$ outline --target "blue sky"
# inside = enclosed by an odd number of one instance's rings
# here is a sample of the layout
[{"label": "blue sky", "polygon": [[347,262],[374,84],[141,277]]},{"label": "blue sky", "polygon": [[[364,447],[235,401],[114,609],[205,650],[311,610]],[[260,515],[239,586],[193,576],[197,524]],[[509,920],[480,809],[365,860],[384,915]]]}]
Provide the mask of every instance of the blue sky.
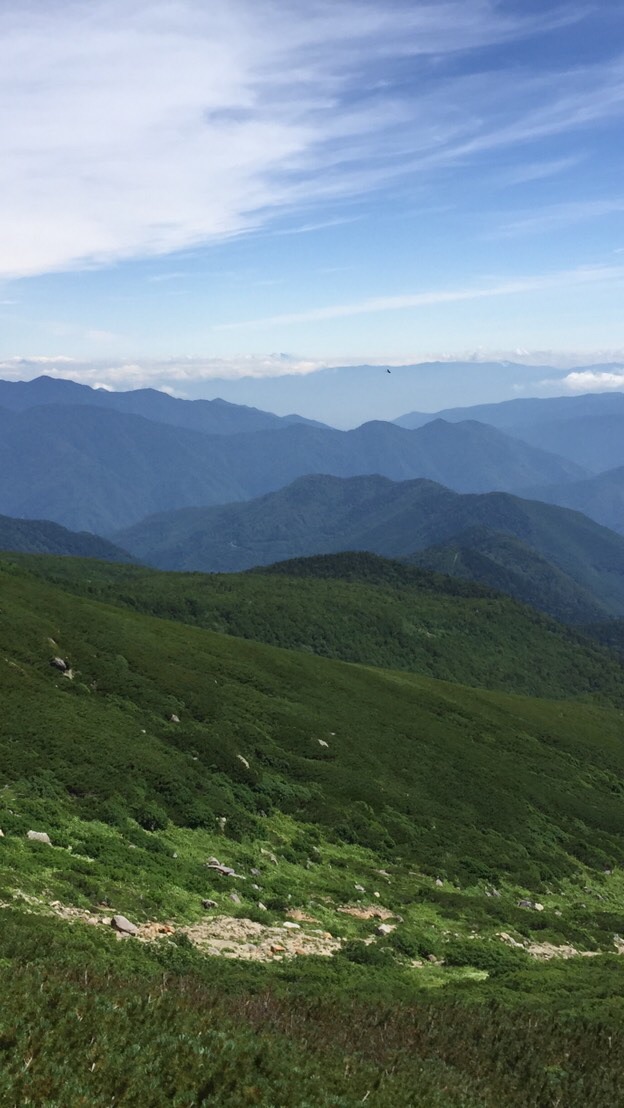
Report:
[{"label": "blue sky", "polygon": [[[196,396],[210,377],[308,371],[318,366],[473,356],[573,366],[624,360],[624,7],[614,2],[453,0],[394,2],[257,0],[63,0],[5,1],[0,7],[0,76],[4,122],[0,217],[0,355],[2,376],[32,376],[43,370],[117,388],[149,384]],[[624,387],[624,374],[614,370],[584,381],[587,387]]]}]

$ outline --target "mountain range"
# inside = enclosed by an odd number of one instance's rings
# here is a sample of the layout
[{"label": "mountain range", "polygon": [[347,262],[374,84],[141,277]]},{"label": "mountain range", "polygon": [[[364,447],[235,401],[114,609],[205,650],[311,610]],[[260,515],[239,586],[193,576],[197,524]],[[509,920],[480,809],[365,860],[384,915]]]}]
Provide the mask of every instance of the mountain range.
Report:
[{"label": "mountain range", "polygon": [[441,418],[452,423],[473,419],[494,426],[515,438],[550,451],[578,464],[593,474],[624,465],[624,393],[588,394],[575,397],[527,398],[471,407],[447,409],[436,413],[411,412],[395,420],[397,425],[410,429],[421,428],[433,420]]},{"label": "mountain range", "polygon": [[[523,490],[523,494],[549,503],[571,508],[584,513],[592,519],[624,535],[624,465],[617,468],[603,472],[588,478],[559,485],[534,487]],[[622,431],[624,436],[624,425]]]},{"label": "mountain range", "polygon": [[[518,396],[518,390],[542,392],[545,381],[565,395],[567,388],[566,376],[570,371],[546,364],[527,366],[508,360],[448,360],[398,365],[355,364],[329,367],[306,373],[292,372],[290,359],[284,356],[280,374],[275,376],[203,380],[194,386],[192,382],[184,382],[187,389],[195,388],[205,396],[218,396],[235,403],[251,404],[280,413],[303,411],[309,416],[335,426],[353,427],[370,419],[372,411],[378,419],[392,420],[419,407],[435,411],[446,405],[448,397],[457,397],[456,403],[477,405],[494,400],[500,403]],[[621,373],[623,363],[605,363],[575,367],[575,372],[595,375]]]},{"label": "mountain range", "polygon": [[109,534],[152,513],[196,505],[213,505],[251,498],[284,486],[299,476],[320,472],[345,477],[378,473],[396,480],[425,476],[463,492],[562,484],[588,475],[581,467],[512,438],[494,428],[473,421],[452,424],[439,420],[413,432],[379,421],[345,432],[295,422],[270,429],[215,435],[205,433],[92,404],[77,406],[49,404],[16,411],[0,408],[0,512],[14,517],[47,518],[71,528]]},{"label": "mountain range", "polygon": [[53,378],[44,375],[29,381],[0,381],[0,407],[14,411],[49,405],[86,406],[111,409],[125,414],[142,416],[147,419],[209,434],[226,434],[275,428],[295,422],[300,422],[314,425],[314,421],[295,415],[279,416],[244,405],[229,403],[221,399],[188,401],[151,388],[125,391],[113,391],[101,388],[93,388],[68,379]]},{"label": "mountain range", "polygon": [[[428,480],[396,482],[377,476],[344,479],[322,476],[300,478],[285,488],[252,501],[202,509],[194,508],[155,516],[114,535],[113,540],[141,560],[162,568],[219,572],[240,570],[293,557],[348,550],[365,550],[391,557],[408,557],[435,544],[446,543],[472,527],[512,537],[529,550],[529,561],[537,556],[556,568],[558,585],[569,594],[565,603],[572,612],[576,607],[579,622],[624,613],[624,539],[579,513],[502,493],[461,495]],[[560,602],[543,598],[539,606],[561,616]],[[512,564],[518,560],[516,547]]]}]

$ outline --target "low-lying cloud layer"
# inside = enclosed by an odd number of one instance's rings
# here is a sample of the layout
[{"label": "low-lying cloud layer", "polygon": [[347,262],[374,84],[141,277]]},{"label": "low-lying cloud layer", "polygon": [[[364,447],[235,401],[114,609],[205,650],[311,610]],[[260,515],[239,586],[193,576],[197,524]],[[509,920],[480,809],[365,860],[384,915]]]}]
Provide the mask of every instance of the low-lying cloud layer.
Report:
[{"label": "low-lying cloud layer", "polygon": [[453,351],[443,355],[422,352],[408,360],[385,357],[367,358],[355,353],[351,359],[323,361],[286,354],[271,354],[264,356],[241,355],[233,358],[193,358],[146,360],[137,363],[96,361],[82,361],[65,356],[15,357],[0,361],[0,378],[7,380],[29,380],[42,375],[58,378],[67,378],[98,388],[122,390],[150,387],[181,396],[187,395],[187,389],[192,388],[192,396],[201,395],[201,381],[274,378],[289,375],[310,375],[321,369],[344,364],[361,365],[397,366],[404,364],[461,362],[477,366],[481,363],[513,363],[519,367],[518,393],[523,390],[521,367],[542,367],[560,371],[537,383],[531,377],[531,392],[547,391],[592,392],[624,390],[624,349],[575,352],[546,350],[542,351],[480,349],[469,351]]}]

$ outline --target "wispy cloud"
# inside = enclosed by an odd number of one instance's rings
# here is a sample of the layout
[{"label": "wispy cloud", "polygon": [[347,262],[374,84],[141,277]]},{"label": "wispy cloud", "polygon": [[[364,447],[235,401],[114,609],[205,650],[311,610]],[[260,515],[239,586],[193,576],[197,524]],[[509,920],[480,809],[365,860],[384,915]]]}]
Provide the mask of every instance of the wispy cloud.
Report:
[{"label": "wispy cloud", "polygon": [[508,186],[520,185],[558,175],[578,166],[583,159],[582,153],[556,159],[544,159],[514,166],[496,173],[496,181],[499,185]]},{"label": "wispy cloud", "polygon": [[502,280],[498,282],[459,288],[429,290],[399,295],[371,297],[360,301],[324,306],[304,311],[217,325],[212,329],[219,331],[280,326],[364,315],[466,301],[472,301],[576,285],[593,284],[600,282],[624,281],[624,266],[585,266],[551,273]]},{"label": "wispy cloud", "polygon": [[624,212],[624,197],[616,197],[602,199],[565,202],[540,208],[530,213],[526,213],[508,222],[499,228],[498,234],[509,236],[526,235],[554,231],[576,224]]},{"label": "wispy cloud", "polygon": [[[375,189],[395,176],[469,159],[501,146],[529,141],[621,112],[624,101],[624,81],[618,67],[562,74],[553,84],[526,79],[523,84],[523,108],[510,93],[512,80],[501,94],[501,74],[487,74],[471,81],[444,73],[427,62],[548,30],[585,14],[573,4],[542,14],[513,15],[495,0],[390,0],[382,5],[364,0],[310,0],[306,5],[278,0],[259,5],[252,0],[183,0],[165,5],[154,0],[61,0],[57,2],[7,0],[0,8],[0,97],[11,105],[0,165],[0,276],[16,277],[174,252],[265,226],[275,213]],[[399,88],[380,78],[380,70],[401,57],[412,57],[413,83]]]}]

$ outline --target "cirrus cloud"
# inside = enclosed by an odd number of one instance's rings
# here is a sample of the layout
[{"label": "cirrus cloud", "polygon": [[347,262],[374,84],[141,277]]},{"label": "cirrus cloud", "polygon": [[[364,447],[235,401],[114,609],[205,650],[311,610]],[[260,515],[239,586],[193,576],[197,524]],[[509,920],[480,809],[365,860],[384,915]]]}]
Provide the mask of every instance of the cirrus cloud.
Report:
[{"label": "cirrus cloud", "polygon": [[[439,76],[428,62],[549,29],[584,14],[572,5],[540,15],[519,15],[494,0],[452,0],[376,3],[359,0],[312,0],[306,5],[274,0],[259,5],[251,0],[181,0],[167,5],[151,0],[32,0],[28,5],[9,0],[0,7],[0,103],[5,104],[3,150],[0,166],[0,277],[19,277],[182,251],[258,228],[276,214],[320,201],[363,194],[401,173],[450,163],[621,110],[613,75],[562,74],[558,98],[549,87],[525,81],[524,94],[530,109],[526,119],[514,101],[491,115],[493,76],[474,81]],[[391,59],[412,58],[412,83],[405,86],[382,80]]]}]

